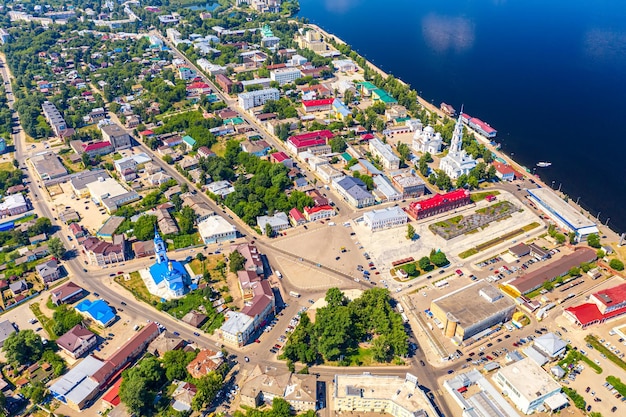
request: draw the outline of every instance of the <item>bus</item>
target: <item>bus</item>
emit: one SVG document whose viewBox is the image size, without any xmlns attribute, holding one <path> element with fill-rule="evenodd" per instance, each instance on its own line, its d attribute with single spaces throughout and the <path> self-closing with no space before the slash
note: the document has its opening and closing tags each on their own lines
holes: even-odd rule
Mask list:
<svg viewBox="0 0 626 417">
<path fill-rule="evenodd" d="M 289 295 L 293 297 L 298 298 L 300 297 L 300 294 L 294 291 L 290 291 Z"/>
</svg>

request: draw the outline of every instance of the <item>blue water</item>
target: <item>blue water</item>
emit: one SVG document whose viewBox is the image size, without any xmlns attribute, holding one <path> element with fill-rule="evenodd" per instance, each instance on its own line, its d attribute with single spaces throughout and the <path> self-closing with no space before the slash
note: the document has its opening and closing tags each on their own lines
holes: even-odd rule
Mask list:
<svg viewBox="0 0 626 417">
<path fill-rule="evenodd" d="M 551 161 L 553 167 L 536 170 L 543 180 L 562 190 L 592 212 L 619 232 L 626 231 L 626 165 L 626 133 L 622 121 L 626 119 L 626 2 L 615 0 L 386 0 L 300 0 L 301 10 L 299 14 L 340 37 L 377 66 L 403 80 L 436 104 L 444 101 L 459 109 L 464 103 L 466 112 L 491 124 L 499 133 L 496 141 L 502 143 L 503 151 L 531 169 L 539 161 Z"/>
<path fill-rule="evenodd" d="M 219 8 L 219 3 L 215 2 L 217 3 L 207 3 L 203 5 L 196 5 L 190 6 L 187 8 L 193 11 L 206 11 L 211 12 L 217 8 L 218 6 Z"/>
</svg>

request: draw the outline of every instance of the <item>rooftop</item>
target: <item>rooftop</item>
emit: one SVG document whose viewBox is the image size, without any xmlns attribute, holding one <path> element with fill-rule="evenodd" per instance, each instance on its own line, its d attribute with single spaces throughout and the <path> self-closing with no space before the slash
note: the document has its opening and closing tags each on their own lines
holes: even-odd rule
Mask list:
<svg viewBox="0 0 626 417">
<path fill-rule="evenodd" d="M 236 334 L 244 332 L 250 326 L 253 321 L 253 318 L 245 314 L 239 312 L 229 311 L 225 313 L 225 321 L 220 329 L 224 332 L 230 334 Z"/>
<path fill-rule="evenodd" d="M 536 199 L 548 210 L 575 230 L 591 227 L 596 227 L 596 223 L 592 220 L 586 217 L 548 188 L 538 188 L 534 189 L 529 189 L 528 193 Z"/>
<path fill-rule="evenodd" d="M 438 298 L 432 301 L 433 304 L 438 306 L 451 319 L 457 322 L 463 328 L 467 328 L 503 311 L 515 308 L 515 302 L 509 298 L 502 295 L 498 289 L 486 281 L 481 279 L 455 291 Z"/>
<path fill-rule="evenodd" d="M 388 207 L 381 209 L 372 210 L 365 213 L 363 217 L 367 219 L 370 223 L 376 221 L 382 221 L 394 219 L 398 217 L 408 217 L 407 214 L 399 207 L 395 206 L 393 207 Z"/>
<path fill-rule="evenodd" d="M 531 401 L 544 395 L 560 389 L 561 385 L 557 382 L 532 359 L 528 357 L 500 369 L 498 373 L 505 377 L 508 382 L 512 384 L 521 396 Z"/>
<path fill-rule="evenodd" d="M 374 138 L 369 142 L 370 146 L 377 150 L 381 154 L 383 158 L 389 161 L 399 161 L 400 159 L 392 150 L 390 145 L 384 143 L 377 138 Z"/>
<path fill-rule="evenodd" d="M 445 194 L 436 194 L 435 196 L 428 198 L 424 200 L 414 202 L 409 205 L 411 210 L 426 210 L 430 209 L 435 208 L 443 204 L 451 201 L 460 200 L 469 197 L 469 191 L 462 189 L 452 191 Z"/>
</svg>

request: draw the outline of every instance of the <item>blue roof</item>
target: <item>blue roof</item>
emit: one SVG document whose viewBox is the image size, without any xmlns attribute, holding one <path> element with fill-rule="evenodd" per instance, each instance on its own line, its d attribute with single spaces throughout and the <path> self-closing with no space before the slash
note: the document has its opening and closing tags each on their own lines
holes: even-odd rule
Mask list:
<svg viewBox="0 0 626 417">
<path fill-rule="evenodd" d="M 191 137 L 192 136 L 187 135 L 182 138 L 183 142 L 187 143 L 188 145 L 193 146 L 196 144 L 196 140 Z"/>
<path fill-rule="evenodd" d="M 335 98 L 332 105 L 335 111 L 340 114 L 344 117 L 346 117 L 351 114 L 350 110 L 348 108 L 343 102 L 338 99 Z"/>
<path fill-rule="evenodd" d="M 86 313 L 90 315 L 95 321 L 99 322 L 102 326 L 106 326 L 112 322 L 115 318 L 115 315 L 112 310 L 105 301 L 100 299 L 93 302 L 89 300 L 84 300 L 75 307 L 76 310 L 82 313 Z"/>
<path fill-rule="evenodd" d="M 171 261 L 170 262 L 156 263 L 150 267 L 150 274 L 156 285 L 158 285 L 164 280 L 166 281 L 169 288 L 175 292 L 184 288 L 184 283 L 183 279 L 186 274 L 184 267 L 179 261 Z M 168 267 L 171 263 L 171 269 Z"/>
</svg>

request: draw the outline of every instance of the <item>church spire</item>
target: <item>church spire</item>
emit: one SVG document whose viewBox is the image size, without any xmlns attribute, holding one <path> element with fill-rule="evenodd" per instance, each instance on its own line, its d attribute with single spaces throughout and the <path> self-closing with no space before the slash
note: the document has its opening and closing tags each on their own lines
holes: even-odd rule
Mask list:
<svg viewBox="0 0 626 417">
<path fill-rule="evenodd" d="M 461 151 L 463 134 L 462 111 L 458 117 L 452 137 L 450 147 L 449 154 L 455 153 L 459 153 Z"/>
<path fill-rule="evenodd" d="M 156 258 L 156 263 L 168 263 L 167 250 L 165 244 L 163 240 L 160 236 L 157 228 L 155 224 L 155 230 L 154 247 Z"/>
</svg>

